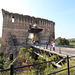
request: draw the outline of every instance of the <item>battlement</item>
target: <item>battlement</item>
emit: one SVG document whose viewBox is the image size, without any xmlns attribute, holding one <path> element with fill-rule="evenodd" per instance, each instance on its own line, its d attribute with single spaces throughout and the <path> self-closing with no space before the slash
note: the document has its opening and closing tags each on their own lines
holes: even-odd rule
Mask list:
<svg viewBox="0 0 75 75">
<path fill-rule="evenodd" d="M 6 11 L 3 9 L 2 8 L 3 19 L 5 23 L 6 21 L 12 23 L 12 20 L 14 20 L 14 23 L 27 23 L 31 24 L 38 23 L 42 25 L 46 25 L 47 26 L 51 24 L 55 25 L 56 24 L 52 21 L 45 19 L 41 18 L 37 18 L 33 16 L 26 15 L 15 13 L 10 12 Z"/>
</svg>

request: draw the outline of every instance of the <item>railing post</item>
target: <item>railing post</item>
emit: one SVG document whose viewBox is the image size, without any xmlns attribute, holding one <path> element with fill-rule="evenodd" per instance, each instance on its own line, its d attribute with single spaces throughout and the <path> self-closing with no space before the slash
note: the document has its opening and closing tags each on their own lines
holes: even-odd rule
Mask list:
<svg viewBox="0 0 75 75">
<path fill-rule="evenodd" d="M 61 48 L 59 46 L 59 52 L 61 55 Z"/>
<path fill-rule="evenodd" d="M 10 71 L 10 75 L 11 75 L 15 74 L 13 73 L 14 71 L 13 67 L 14 69 L 13 63 L 10 68 L 11 70 Z"/>
<path fill-rule="evenodd" d="M 69 56 L 67 54 L 67 65 L 68 71 L 68 75 L 70 75 L 69 66 Z"/>
</svg>

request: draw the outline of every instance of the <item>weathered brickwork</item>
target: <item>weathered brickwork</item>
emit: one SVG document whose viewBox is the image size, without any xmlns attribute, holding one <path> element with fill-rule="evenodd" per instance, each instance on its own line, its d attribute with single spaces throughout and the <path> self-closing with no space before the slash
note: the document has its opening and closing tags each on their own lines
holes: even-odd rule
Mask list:
<svg viewBox="0 0 75 75">
<path fill-rule="evenodd" d="M 26 42 L 26 40 L 28 37 L 28 33 L 29 25 L 31 25 L 35 23 L 36 23 L 37 20 L 38 22 L 37 28 L 38 26 L 38 28 L 42 28 L 44 30 L 38 34 L 40 34 L 41 43 L 45 43 L 47 41 L 52 40 L 52 35 L 54 34 L 55 36 L 55 23 L 52 21 L 46 20 L 46 19 L 31 17 L 31 16 L 14 13 L 11 13 L 7 11 L 6 12 L 3 8 L 2 10 L 3 18 L 3 22 L 2 37 L 2 45 L 7 45 L 8 41 L 8 36 L 10 32 L 12 36 L 13 39 L 15 35 L 15 39 L 16 38 L 18 42 L 23 43 L 21 42 Z"/>
</svg>

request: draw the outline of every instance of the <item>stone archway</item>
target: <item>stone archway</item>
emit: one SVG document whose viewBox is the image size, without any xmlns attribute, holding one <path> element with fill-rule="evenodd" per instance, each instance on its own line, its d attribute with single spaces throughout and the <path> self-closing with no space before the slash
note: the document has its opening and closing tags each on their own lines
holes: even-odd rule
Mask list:
<svg viewBox="0 0 75 75">
<path fill-rule="evenodd" d="M 29 33 L 33 33 L 34 36 L 33 37 L 32 42 L 37 41 L 41 42 L 40 41 L 39 34 L 43 29 L 37 28 L 37 26 L 35 25 L 31 26 L 31 24 L 28 31 Z"/>
</svg>

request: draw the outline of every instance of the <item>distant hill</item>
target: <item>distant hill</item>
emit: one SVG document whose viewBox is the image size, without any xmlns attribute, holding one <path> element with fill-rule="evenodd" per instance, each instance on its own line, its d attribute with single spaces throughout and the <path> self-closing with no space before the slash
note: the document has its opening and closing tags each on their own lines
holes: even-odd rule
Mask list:
<svg viewBox="0 0 75 75">
<path fill-rule="evenodd" d="M 69 40 L 75 40 L 75 38 L 69 38 L 71 39 L 66 39 Z"/>
</svg>

